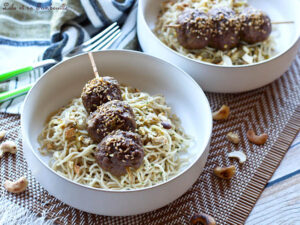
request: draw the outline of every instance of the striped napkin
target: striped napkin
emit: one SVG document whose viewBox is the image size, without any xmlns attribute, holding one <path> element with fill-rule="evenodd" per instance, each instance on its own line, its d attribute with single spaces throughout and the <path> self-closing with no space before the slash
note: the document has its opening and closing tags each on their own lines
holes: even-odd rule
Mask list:
<svg viewBox="0 0 300 225">
<path fill-rule="evenodd" d="M 76 46 L 81 44 L 88 39 L 98 33 L 113 22 L 118 21 L 122 26 L 122 36 L 110 47 L 114 49 L 132 49 L 136 48 L 136 20 L 137 2 L 133 0 L 44 0 L 0 0 L 0 73 L 30 65 L 34 62 L 45 59 L 53 58 L 59 60 Z M 11 80 L 0 84 L 0 91 L 2 92 L 24 86 L 35 81 L 41 76 L 43 69 L 36 69 Z M 0 112 L 13 113 L 20 113 L 21 107 L 25 96 L 21 96 L 0 105 Z"/>
</svg>

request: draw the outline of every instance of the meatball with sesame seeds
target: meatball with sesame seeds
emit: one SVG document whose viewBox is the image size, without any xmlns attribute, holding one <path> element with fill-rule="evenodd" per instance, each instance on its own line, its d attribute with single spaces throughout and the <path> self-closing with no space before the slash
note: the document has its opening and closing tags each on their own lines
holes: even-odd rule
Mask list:
<svg viewBox="0 0 300 225">
<path fill-rule="evenodd" d="M 177 22 L 179 26 L 176 29 L 178 42 L 184 47 L 188 49 L 201 49 L 207 46 L 208 44 L 210 33 L 210 26 L 209 19 L 208 15 L 204 12 L 197 10 L 188 9 L 183 12 L 183 13 L 179 15 Z"/>
<path fill-rule="evenodd" d="M 209 41 L 209 46 L 220 50 L 227 50 L 233 48 L 237 46 L 239 42 L 239 34 L 241 25 L 239 19 L 236 15 L 235 11 L 229 8 L 223 7 L 221 8 L 214 8 L 209 11 L 209 14 L 211 18 L 212 27 L 211 32 L 211 37 Z"/>
<path fill-rule="evenodd" d="M 118 129 L 126 131 L 135 131 L 136 127 L 135 117 L 133 112 L 130 106 L 126 102 L 117 100 L 113 100 L 106 103 L 98 107 L 97 110 L 89 115 L 87 125 L 88 123 L 87 129 L 90 136 L 94 141 L 99 142 L 107 135 L 111 132 Z"/>
<path fill-rule="evenodd" d="M 118 81 L 111 77 L 106 76 L 106 77 L 95 78 L 91 80 L 87 83 L 83 89 L 82 95 L 81 96 L 83 104 L 87 112 L 90 113 L 96 110 L 98 106 L 99 106 L 109 101 L 114 100 L 122 100 L 121 91 L 119 87 Z"/>
<path fill-rule="evenodd" d="M 139 135 L 135 133 L 127 131 L 117 130 L 106 136 L 97 146 L 97 151 L 95 155 L 97 162 L 104 170 L 108 171 L 115 176 L 120 176 L 126 174 L 127 172 L 126 168 L 133 167 L 131 168 L 137 169 L 141 166 L 143 162 L 144 152 L 142 143 L 141 139 Z"/>
<path fill-rule="evenodd" d="M 251 7 L 247 7 L 249 8 L 244 9 L 240 15 L 240 20 L 242 24 L 241 30 L 240 33 L 241 40 L 242 40 L 250 44 L 255 44 L 253 43 L 261 42 L 267 40 L 272 30 L 271 20 L 270 20 L 269 16 L 260 10 Z"/>
</svg>

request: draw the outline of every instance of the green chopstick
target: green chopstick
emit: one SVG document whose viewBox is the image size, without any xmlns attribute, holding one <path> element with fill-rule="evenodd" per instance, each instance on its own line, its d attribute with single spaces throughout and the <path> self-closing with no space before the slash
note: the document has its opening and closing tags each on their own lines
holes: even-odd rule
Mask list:
<svg viewBox="0 0 300 225">
<path fill-rule="evenodd" d="M 16 76 L 22 73 L 23 73 L 33 70 L 34 68 L 33 66 L 30 66 L 26 67 L 18 69 L 8 72 L 4 73 L 0 75 L 0 82 L 7 80 Z"/>
<path fill-rule="evenodd" d="M 30 90 L 33 85 L 34 84 L 30 84 L 25 86 L 24 86 L 20 88 L 10 91 L 5 91 L 7 92 L 0 93 L 0 103 L 1 103 L 16 97 L 19 96 L 24 95 Z"/>
<path fill-rule="evenodd" d="M 59 62 L 53 59 L 45 59 L 47 60 L 39 61 L 37 62 L 32 65 L 25 67 L 13 70 L 13 71 L 6 72 L 2 74 L 0 74 L 0 82 L 11 79 L 12 78 L 19 75 L 20 74 L 31 71 L 32 70 L 41 67 L 58 63 Z"/>
<path fill-rule="evenodd" d="M 47 60 L 40 61 L 33 64 L 33 65 L 21 68 L 11 71 L 0 74 L 0 82 L 8 80 L 25 72 L 28 72 L 37 68 L 42 67 L 44 66 L 58 63 L 59 62 L 53 59 L 45 59 Z M 11 99 L 19 96 L 24 95 L 30 90 L 33 85 L 34 84 L 30 84 L 14 90 L 13 90 L 0 93 L 0 103 L 4 102 Z"/>
</svg>

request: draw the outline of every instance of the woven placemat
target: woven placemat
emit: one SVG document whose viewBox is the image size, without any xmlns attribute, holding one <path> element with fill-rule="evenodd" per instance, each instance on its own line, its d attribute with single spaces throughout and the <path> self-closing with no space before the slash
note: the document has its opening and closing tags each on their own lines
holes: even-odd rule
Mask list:
<svg viewBox="0 0 300 225">
<path fill-rule="evenodd" d="M 216 220 L 218 224 L 243 224 L 261 193 L 282 159 L 290 145 L 300 129 L 300 53 L 289 70 L 281 78 L 269 85 L 254 91 L 240 94 L 218 94 L 206 93 L 214 111 L 224 104 L 230 105 L 231 113 L 229 120 L 214 122 L 211 144 L 211 148 L 207 162 L 203 172 L 195 184 L 181 197 L 169 205 L 150 213 L 126 217 L 115 217 L 99 216 L 83 212 L 70 207 L 48 194 L 34 178 L 28 169 L 21 150 L 15 155 L 5 155 L 0 161 L 0 183 L 7 179 L 14 179 L 24 175 L 29 179 L 29 187 L 25 192 L 18 195 L 7 193 L 1 184 L 1 196 L 8 200 L 36 213 L 46 213 L 48 218 L 57 218 L 56 223 L 61 224 L 151 224 L 189 224 L 191 216 L 197 213 L 202 212 L 212 215 Z M 0 127 L 9 131 L 7 138 L 17 141 L 20 150 L 22 148 L 20 129 L 20 119 L 18 115 L 0 114 Z M 237 175 L 229 181 L 221 180 L 212 175 L 213 168 L 217 166 L 228 166 L 233 164 L 237 167 Z M 270 135 L 266 144 L 262 146 L 253 145 L 247 141 L 246 133 L 249 129 L 253 129 L 258 133 L 266 132 Z M 228 159 L 227 154 L 235 150 L 242 150 L 247 154 L 248 160 L 241 166 L 235 160 Z M 229 131 L 237 132 L 241 138 L 241 143 L 236 146 L 228 142 L 225 137 Z"/>
</svg>

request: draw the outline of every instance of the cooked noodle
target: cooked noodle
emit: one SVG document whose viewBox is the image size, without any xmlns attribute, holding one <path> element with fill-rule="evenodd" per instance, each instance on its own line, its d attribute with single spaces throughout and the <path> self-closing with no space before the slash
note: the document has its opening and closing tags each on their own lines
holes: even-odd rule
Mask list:
<svg viewBox="0 0 300 225">
<path fill-rule="evenodd" d="M 169 179 L 178 173 L 180 169 L 187 160 L 178 155 L 189 147 L 190 140 L 181 128 L 179 119 L 171 113 L 171 108 L 166 104 L 163 96 L 151 96 L 148 94 L 126 86 L 121 86 L 123 100 L 128 102 L 135 114 L 137 126 L 137 132 L 141 135 L 144 146 L 145 155 L 143 165 L 136 171 L 132 170 L 132 181 L 127 174 L 118 178 L 101 168 L 96 162 L 94 155 L 97 146 L 88 135 L 86 128 L 87 119 L 88 115 L 82 103 L 81 98 L 76 98 L 72 100 L 70 104 L 62 108 L 49 119 L 39 137 L 39 142 L 41 146 L 40 152 L 46 154 L 53 153 L 50 163 L 50 167 L 58 173 L 71 180 L 92 187 L 108 189 L 134 189 L 152 186 Z M 163 121 L 172 125 L 172 129 L 164 129 L 161 123 Z M 71 132 L 73 138 L 69 138 Z"/>
<path fill-rule="evenodd" d="M 212 8 L 222 6 L 230 7 L 238 13 L 248 6 L 247 0 L 176 0 L 178 1 L 171 0 L 163 2 L 161 12 L 158 18 L 154 32 L 162 42 L 174 50 L 190 58 L 215 64 L 226 65 L 238 65 L 249 64 L 266 60 L 275 54 L 274 45 L 272 34 L 266 41 L 257 43 L 251 45 L 243 42 L 237 47 L 226 51 L 218 50 L 208 47 L 198 50 L 189 50 L 180 45 L 177 39 L 176 29 L 168 27 L 168 25 L 176 24 L 178 15 L 186 8 L 198 9 L 207 12 Z"/>
</svg>

